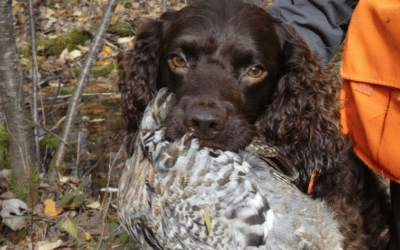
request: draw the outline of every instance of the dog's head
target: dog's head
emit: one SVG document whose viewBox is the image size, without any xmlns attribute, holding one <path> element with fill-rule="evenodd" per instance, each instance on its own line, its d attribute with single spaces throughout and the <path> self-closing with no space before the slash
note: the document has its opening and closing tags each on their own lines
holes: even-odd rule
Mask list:
<svg viewBox="0 0 400 250">
<path fill-rule="evenodd" d="M 296 122 L 302 122 L 301 111 L 311 104 L 310 100 L 317 90 L 318 86 L 323 84 L 323 80 L 312 81 L 322 75 L 317 59 L 311 52 L 305 43 L 296 33 L 293 28 L 270 15 L 261 8 L 238 0 L 207 0 L 197 2 L 176 12 L 165 12 L 158 20 L 154 20 L 143 26 L 138 34 L 134 49 L 120 58 L 122 98 L 124 116 L 128 132 L 128 152 L 133 139 L 133 135 L 145 107 L 159 87 L 167 87 L 175 94 L 176 104 L 170 111 L 164 123 L 167 139 L 175 140 L 190 132 L 199 139 L 201 145 L 235 151 L 245 147 L 255 135 L 266 136 L 274 143 L 285 138 Z M 321 89 L 330 88 L 323 95 L 332 97 L 332 88 L 326 86 Z M 299 129 L 310 130 L 306 123 L 302 123 Z M 309 132 L 303 136 L 309 137 Z"/>
</svg>

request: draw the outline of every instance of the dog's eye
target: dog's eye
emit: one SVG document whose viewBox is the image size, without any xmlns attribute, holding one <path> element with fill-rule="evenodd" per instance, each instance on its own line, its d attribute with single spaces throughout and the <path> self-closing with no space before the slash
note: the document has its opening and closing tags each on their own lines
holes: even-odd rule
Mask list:
<svg viewBox="0 0 400 250">
<path fill-rule="evenodd" d="M 174 66 L 178 68 L 182 68 L 186 66 L 186 64 L 183 58 L 179 56 L 176 56 L 172 58 L 172 62 Z"/>
<path fill-rule="evenodd" d="M 259 68 L 255 67 L 252 67 L 247 73 L 247 75 L 251 76 L 249 77 L 257 78 L 261 77 L 263 75 L 264 71 Z"/>
</svg>

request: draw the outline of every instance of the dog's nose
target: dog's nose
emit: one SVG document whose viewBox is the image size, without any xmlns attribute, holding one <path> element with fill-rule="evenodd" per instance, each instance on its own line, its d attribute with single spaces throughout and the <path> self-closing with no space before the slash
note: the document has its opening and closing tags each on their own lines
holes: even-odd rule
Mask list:
<svg viewBox="0 0 400 250">
<path fill-rule="evenodd" d="M 186 114 L 184 123 L 188 130 L 193 133 L 194 136 L 200 139 L 210 140 L 214 138 L 224 130 L 225 126 L 225 120 L 221 112 L 217 110 L 210 108 L 195 108 L 190 110 Z"/>
</svg>

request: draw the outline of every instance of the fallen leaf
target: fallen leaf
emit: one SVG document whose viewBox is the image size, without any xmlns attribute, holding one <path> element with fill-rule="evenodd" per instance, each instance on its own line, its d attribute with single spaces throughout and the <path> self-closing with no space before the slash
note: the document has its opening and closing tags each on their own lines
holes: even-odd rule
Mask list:
<svg viewBox="0 0 400 250">
<path fill-rule="evenodd" d="M 77 17 L 81 17 L 82 16 L 82 12 L 80 11 L 76 11 L 71 15 Z"/>
<path fill-rule="evenodd" d="M 131 36 L 133 37 L 127 37 L 119 38 L 117 42 L 120 44 L 132 42 L 135 37 L 136 36 Z"/>
<path fill-rule="evenodd" d="M 110 22 L 112 25 L 115 25 L 117 22 L 119 18 L 119 17 L 120 16 L 116 15 L 114 16 L 113 16 Z"/>
<path fill-rule="evenodd" d="M 108 46 L 104 46 L 102 49 L 103 57 L 107 57 L 111 52 L 111 48 Z"/>
<path fill-rule="evenodd" d="M 26 203 L 18 199 L 11 199 L 9 200 L 4 200 L 2 206 L 2 210 L 0 211 L 0 215 L 2 218 L 2 222 L 8 227 L 15 231 L 21 230 L 22 228 L 26 227 L 27 223 L 27 218 L 23 216 L 22 216 L 28 209 L 28 207 Z"/>
<path fill-rule="evenodd" d="M 16 15 L 18 24 L 25 24 L 25 16 L 21 14 L 18 14 Z"/>
<path fill-rule="evenodd" d="M 98 201 L 96 201 L 90 204 L 85 206 L 86 207 L 94 209 L 100 208 L 101 205 L 100 204 Z"/>
<path fill-rule="evenodd" d="M 0 195 L 0 199 L 8 200 L 9 199 L 17 198 L 17 196 L 13 193 L 9 191 L 6 192 Z"/>
<path fill-rule="evenodd" d="M 121 10 L 121 6 L 123 6 L 119 3 L 115 9 L 114 13 L 116 13 L 120 11 Z"/>
<path fill-rule="evenodd" d="M 49 17 L 49 19 L 45 26 L 44 26 L 43 30 L 49 30 L 53 24 L 57 22 L 57 19 L 54 17 Z"/>
<path fill-rule="evenodd" d="M 56 206 L 55 202 L 51 199 L 47 199 L 44 203 L 45 206 L 44 210 L 45 214 L 49 215 L 50 217 L 54 217 L 61 213 L 62 211 L 62 209 L 58 208 L 56 208 Z"/>
<path fill-rule="evenodd" d="M 74 176 L 71 176 L 70 179 L 71 182 L 75 184 L 79 184 L 81 181 L 78 177 Z"/>
<path fill-rule="evenodd" d="M 53 63 L 52 65 L 49 61 L 44 61 L 41 66 L 41 69 L 49 72 L 54 72 L 58 70 L 54 67 Z"/>
<path fill-rule="evenodd" d="M 37 60 L 39 61 L 43 61 L 46 60 L 46 56 L 37 56 Z"/>
<path fill-rule="evenodd" d="M 89 232 L 85 232 L 81 233 L 78 233 L 78 237 L 79 237 L 86 240 L 87 241 L 88 241 L 92 238 L 91 237 Z"/>
<path fill-rule="evenodd" d="M 205 210 L 204 213 L 205 221 L 207 228 L 209 234 L 211 231 L 211 223 L 208 212 Z"/>
<path fill-rule="evenodd" d="M 53 9 L 47 8 L 46 9 L 46 14 L 50 16 L 56 16 L 57 14 Z"/>
<path fill-rule="evenodd" d="M 65 176 L 61 176 L 59 179 L 60 182 L 63 183 L 67 183 L 69 181 L 69 177 Z"/>
<path fill-rule="evenodd" d="M 98 68 L 102 68 L 107 66 L 111 64 L 113 62 L 106 60 L 102 60 L 104 61 L 100 61 L 95 64 L 94 67 Z M 104 46 L 103 49 L 104 51 Z"/>
<path fill-rule="evenodd" d="M 73 221 L 66 217 L 61 222 L 61 227 L 74 237 L 76 238 L 78 237 L 78 233 L 79 231 L 76 224 Z"/>
<path fill-rule="evenodd" d="M 17 5 L 16 5 L 12 7 L 12 11 L 15 12 L 16 12 L 20 11 L 20 7 Z"/>
<path fill-rule="evenodd" d="M 89 51 L 91 49 L 89 47 L 81 46 L 82 45 L 77 45 L 77 46 L 81 51 L 85 53 Z"/>
<path fill-rule="evenodd" d="M 57 248 L 61 246 L 63 242 L 60 239 L 54 242 L 46 241 L 41 241 L 37 242 L 36 249 L 39 250 L 52 250 Z"/>
</svg>

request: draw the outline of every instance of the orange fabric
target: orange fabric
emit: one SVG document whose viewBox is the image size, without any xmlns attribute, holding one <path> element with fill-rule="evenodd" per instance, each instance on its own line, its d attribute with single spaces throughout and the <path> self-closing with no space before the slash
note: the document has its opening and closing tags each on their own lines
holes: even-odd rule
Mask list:
<svg viewBox="0 0 400 250">
<path fill-rule="evenodd" d="M 356 81 L 371 83 L 392 87 L 400 88 L 400 0 L 360 0 L 355 10 L 351 19 L 346 40 L 343 57 L 341 72 L 342 77 Z"/>
<path fill-rule="evenodd" d="M 400 0 L 360 0 L 355 10 L 350 23 L 343 55 L 341 74 L 344 79 L 341 95 L 341 99 L 346 100 L 341 112 L 342 122 L 342 131 L 353 139 L 355 153 L 373 169 L 400 183 Z"/>
<path fill-rule="evenodd" d="M 345 100 L 344 108 L 341 109 L 342 127 L 342 132 L 348 135 L 354 142 L 354 151 L 367 165 L 376 171 L 389 178 L 400 183 L 400 89 L 396 89 L 388 87 L 365 83 L 361 83 L 372 88 L 372 92 L 370 96 L 362 92 L 356 90 L 360 83 L 345 79 L 343 85 L 341 93 L 341 98 Z"/>
</svg>

